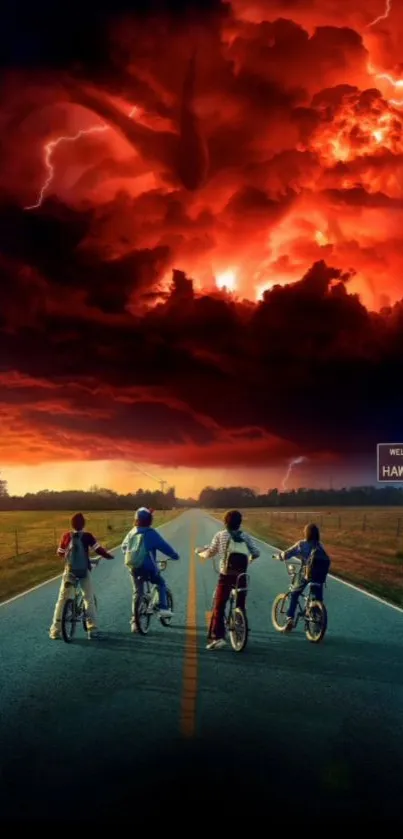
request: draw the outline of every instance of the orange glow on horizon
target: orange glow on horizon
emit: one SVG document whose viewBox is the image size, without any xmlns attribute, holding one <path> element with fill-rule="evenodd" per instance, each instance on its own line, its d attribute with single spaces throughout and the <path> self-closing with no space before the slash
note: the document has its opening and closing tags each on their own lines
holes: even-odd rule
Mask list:
<svg viewBox="0 0 403 839">
<path fill-rule="evenodd" d="M 156 491 L 160 489 L 158 481 L 162 479 L 167 482 L 166 488 L 175 487 L 177 498 L 196 498 L 205 487 L 246 486 L 262 493 L 277 487 L 280 492 L 288 462 L 285 458 L 283 464 L 272 468 L 238 469 L 166 469 L 154 464 L 138 464 L 155 477 L 155 482 L 137 471 L 135 465 L 121 461 L 106 461 L 78 462 L 72 465 L 69 461 L 33 466 L 14 466 L 4 469 L 1 474 L 1 478 L 7 481 L 9 494 L 22 496 L 29 492 L 36 493 L 45 489 L 56 491 L 78 490 L 87 491 L 94 485 L 124 494 L 134 492 L 139 489 Z M 287 490 L 297 489 L 301 486 L 323 487 L 328 488 L 328 472 L 326 468 L 322 478 L 323 467 L 302 466 L 295 467 L 287 483 Z M 354 473 L 354 469 L 344 469 L 339 482 L 340 486 L 358 484 L 362 481 L 372 484 L 370 472 L 359 475 Z"/>
</svg>

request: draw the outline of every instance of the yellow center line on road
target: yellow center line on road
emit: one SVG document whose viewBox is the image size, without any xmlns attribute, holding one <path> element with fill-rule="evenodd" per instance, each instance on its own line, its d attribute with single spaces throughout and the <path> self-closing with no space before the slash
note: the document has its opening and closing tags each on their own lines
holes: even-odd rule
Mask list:
<svg viewBox="0 0 403 839">
<path fill-rule="evenodd" d="M 191 530 L 190 541 L 190 561 L 188 594 L 185 649 L 181 716 L 181 732 L 184 737 L 191 738 L 195 736 L 196 728 L 197 673 L 197 615 L 196 582 L 195 535 L 195 526 L 193 525 Z"/>
</svg>

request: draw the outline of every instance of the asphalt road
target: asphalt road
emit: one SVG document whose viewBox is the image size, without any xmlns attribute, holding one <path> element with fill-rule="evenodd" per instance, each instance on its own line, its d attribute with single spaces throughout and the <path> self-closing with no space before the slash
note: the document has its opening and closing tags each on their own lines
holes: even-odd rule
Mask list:
<svg viewBox="0 0 403 839">
<path fill-rule="evenodd" d="M 216 652 L 206 650 L 208 612 L 216 577 L 212 563 L 202 563 L 194 554 L 194 547 L 208 543 L 219 525 L 210 515 L 190 510 L 160 529 L 181 555 L 181 561 L 169 563 L 166 575 L 175 597 L 175 616 L 169 629 L 153 619 L 148 636 L 130 635 L 131 584 L 119 550 L 114 561 L 100 563 L 93 578 L 99 602 L 102 642 L 89 642 L 80 626 L 73 644 L 49 640 L 48 632 L 59 585 L 59 579 L 0 607 L 0 744 L 1 820 L 64 822 L 77 820 L 121 823 L 133 818 L 165 829 L 167 813 L 171 830 L 207 819 L 213 828 L 221 812 L 224 824 L 235 826 L 244 812 L 247 821 L 263 815 L 268 830 L 280 818 L 283 831 L 297 823 L 301 829 L 326 816 L 326 824 L 402 824 L 403 752 L 403 613 L 331 578 L 324 593 L 329 613 L 329 629 L 322 645 L 309 644 L 301 626 L 287 637 L 274 632 L 270 615 L 273 597 L 289 584 L 285 568 L 270 558 L 274 549 L 261 545 L 261 558 L 250 568 L 250 590 L 247 604 L 250 632 L 247 650 L 237 655 L 230 647 Z"/>
</svg>

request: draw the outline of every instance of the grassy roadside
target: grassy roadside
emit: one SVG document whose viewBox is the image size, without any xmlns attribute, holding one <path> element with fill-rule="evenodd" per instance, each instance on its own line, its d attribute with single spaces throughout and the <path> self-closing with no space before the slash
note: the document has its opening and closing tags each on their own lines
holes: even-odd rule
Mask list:
<svg viewBox="0 0 403 839">
<path fill-rule="evenodd" d="M 322 540 L 332 559 L 331 574 L 352 583 L 403 608 L 403 554 L 402 535 L 397 535 L 396 521 L 399 511 L 375 508 L 335 509 L 320 510 L 316 516 L 302 509 L 271 513 L 265 509 L 243 510 L 243 523 L 246 530 L 277 548 L 283 549 L 291 545 L 301 538 L 304 524 L 309 521 L 316 521 L 320 527 Z M 222 510 L 208 511 L 222 520 Z"/>
<path fill-rule="evenodd" d="M 55 545 L 42 547 L 38 544 L 29 551 L 10 557 L 0 559 L 0 603 L 61 573 L 63 564 L 57 555 Z M 127 511 L 118 511 L 109 515 L 108 528 L 105 533 L 91 526 L 90 517 L 94 521 L 97 517 L 95 513 L 88 514 L 88 530 L 94 530 L 99 542 L 109 550 L 120 544 L 133 522 L 133 516 Z M 154 526 L 159 527 L 181 514 L 181 509 L 154 513 Z M 63 521 L 59 534 L 68 527 L 69 513 L 56 513 L 54 517 Z M 35 517 L 46 515 L 53 525 L 52 513 L 37 513 Z M 38 528 L 38 536 L 41 532 L 41 528 Z"/>
</svg>

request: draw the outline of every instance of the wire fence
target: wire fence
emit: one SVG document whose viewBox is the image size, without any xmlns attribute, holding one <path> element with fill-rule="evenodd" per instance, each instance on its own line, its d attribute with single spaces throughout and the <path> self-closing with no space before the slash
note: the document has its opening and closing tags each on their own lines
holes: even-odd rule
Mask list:
<svg viewBox="0 0 403 839">
<path fill-rule="evenodd" d="M 11 529 L 0 533 L 0 560 L 5 560 L 25 555 L 40 550 L 57 550 L 62 533 L 68 530 L 68 526 L 64 527 L 59 527 L 38 523 L 38 526 L 32 527 Z M 97 518 L 94 524 L 88 528 L 100 542 L 111 544 L 111 540 L 119 539 L 121 535 L 133 526 L 133 516 L 115 518 L 113 517 Z"/>
<path fill-rule="evenodd" d="M 6 514 L 0 515 L 0 561 L 17 558 L 42 551 L 56 551 L 63 533 L 69 530 L 69 517 L 64 513 L 48 514 L 44 513 L 42 518 L 36 513 L 30 515 L 30 520 L 20 526 L 13 527 L 12 516 L 17 514 Z M 132 511 L 110 511 L 103 514 L 98 511 L 93 511 L 85 515 L 87 520 L 86 529 L 91 532 L 99 542 L 109 548 L 117 546 L 124 536 L 133 526 L 134 521 Z M 172 513 L 167 510 L 157 510 L 154 515 L 154 526 L 164 523 Z"/>
<path fill-rule="evenodd" d="M 367 511 L 347 509 L 342 511 L 277 510 L 262 510 L 263 514 L 267 517 L 269 526 L 283 522 L 303 523 L 310 520 L 315 522 L 321 530 L 332 531 L 339 531 L 352 528 L 356 531 L 364 532 L 387 532 L 390 536 L 394 535 L 398 538 L 403 535 L 403 510 L 401 517 L 394 511 L 383 510 Z"/>
</svg>

